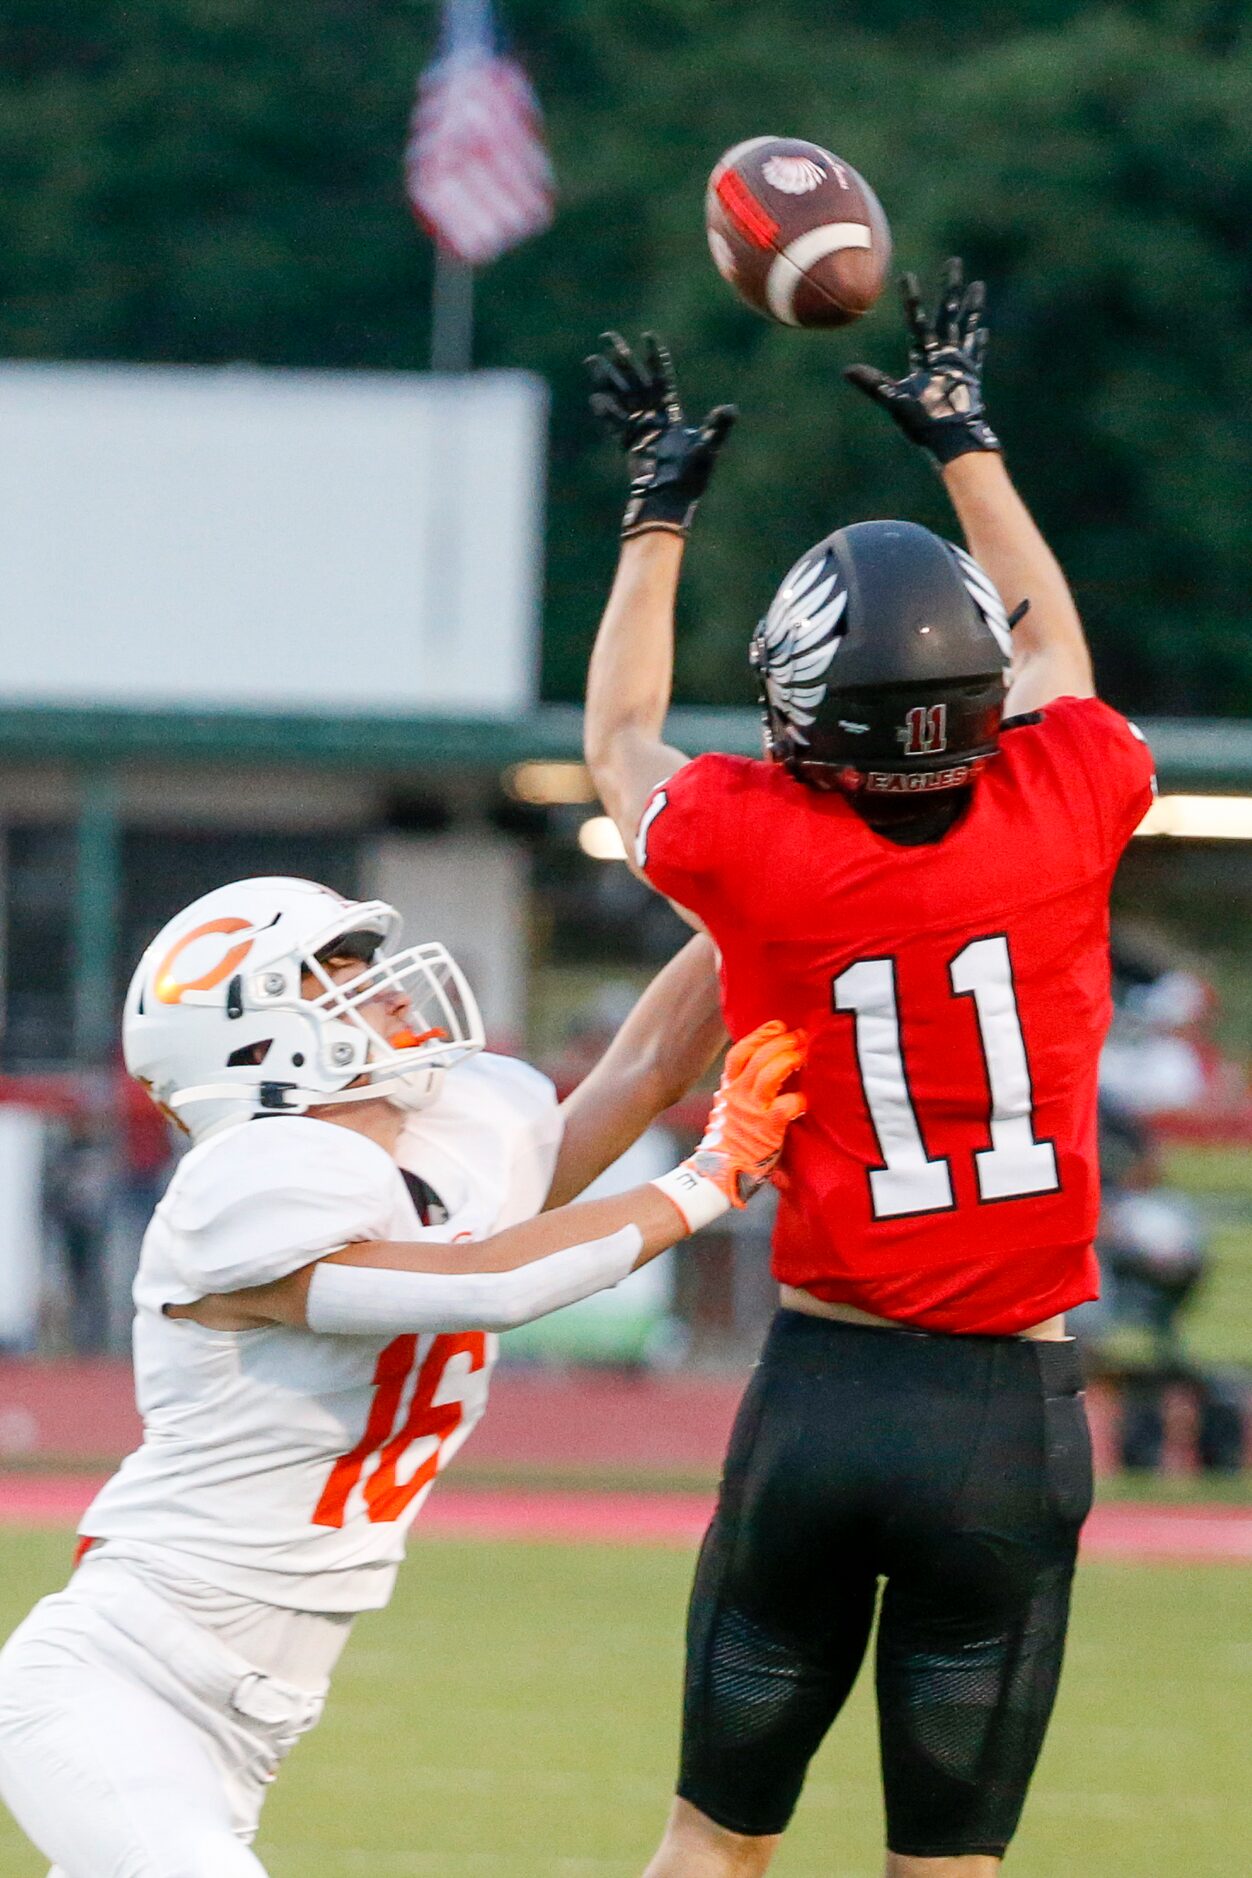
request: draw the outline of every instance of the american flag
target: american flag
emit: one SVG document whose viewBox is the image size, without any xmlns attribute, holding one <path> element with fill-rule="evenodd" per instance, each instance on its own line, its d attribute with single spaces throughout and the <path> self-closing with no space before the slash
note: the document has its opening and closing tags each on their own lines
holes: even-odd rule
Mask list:
<svg viewBox="0 0 1252 1878">
<path fill-rule="evenodd" d="M 406 153 L 406 189 L 412 208 L 440 246 L 471 266 L 481 266 L 552 223 L 554 184 L 537 99 L 521 65 L 499 47 L 489 0 L 445 0 L 442 38 L 436 59 L 420 77 Z"/>
</svg>

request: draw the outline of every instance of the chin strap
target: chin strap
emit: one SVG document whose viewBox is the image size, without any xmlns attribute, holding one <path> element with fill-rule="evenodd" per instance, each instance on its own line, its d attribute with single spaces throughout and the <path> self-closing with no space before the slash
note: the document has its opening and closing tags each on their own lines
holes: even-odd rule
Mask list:
<svg viewBox="0 0 1252 1878">
<path fill-rule="evenodd" d="M 294 1083 L 266 1081 L 253 1088 L 239 1083 L 201 1085 L 173 1094 L 166 1105 L 179 1121 L 184 1110 L 209 1102 L 227 1100 L 242 1106 L 250 1100 L 255 1115 L 302 1114 L 313 1108 L 385 1098 L 401 1108 L 422 1109 L 438 1094 L 438 1082 L 425 1091 L 415 1086 L 419 1079 L 441 1078 L 446 1071 L 445 1065 L 429 1064 L 406 1071 L 394 1068 L 374 1081 L 336 1091 L 311 1090 Z M 411 1092 L 412 1099 L 404 1101 L 404 1095 Z"/>
<path fill-rule="evenodd" d="M 170 1096 L 165 1106 L 179 1117 L 184 1110 L 212 1101 L 227 1100 L 242 1104 L 250 1095 L 254 1097 L 253 1106 L 280 1113 L 287 1104 L 265 1099 L 263 1091 L 267 1090 L 280 1092 L 295 1088 L 295 1085 L 269 1083 L 262 1085 L 254 1092 L 245 1085 L 231 1083 L 218 1085 L 202 1085 L 178 1092 Z"/>
</svg>

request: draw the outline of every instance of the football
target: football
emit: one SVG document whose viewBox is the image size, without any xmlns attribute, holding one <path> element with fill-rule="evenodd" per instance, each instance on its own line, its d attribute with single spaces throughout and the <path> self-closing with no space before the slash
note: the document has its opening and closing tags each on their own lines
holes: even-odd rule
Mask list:
<svg viewBox="0 0 1252 1878">
<path fill-rule="evenodd" d="M 885 284 L 892 248 L 889 226 L 873 189 L 853 167 L 821 147 L 799 139 L 761 136 L 736 144 L 714 166 L 706 194 L 706 230 L 711 254 L 720 274 L 753 309 L 782 324 L 801 327 L 837 327 L 852 323 L 874 305 Z"/>
</svg>

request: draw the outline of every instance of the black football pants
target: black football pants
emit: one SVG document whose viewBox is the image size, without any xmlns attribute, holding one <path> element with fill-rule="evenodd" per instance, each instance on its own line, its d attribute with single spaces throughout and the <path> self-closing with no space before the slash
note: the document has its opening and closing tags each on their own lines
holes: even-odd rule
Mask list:
<svg viewBox="0 0 1252 1878">
<path fill-rule="evenodd" d="M 965 1337 L 855 1326 L 783 1310 L 776 1319 L 736 1420 L 716 1512 L 697 1567 L 689 1618 L 680 1795 L 725 1828 L 749 1835 L 776 1835 L 790 1819 L 812 1755 L 846 1700 L 867 1648 L 881 1579 L 876 1675 L 888 1848 L 905 1856 L 1002 1855 L 1017 1823 L 1053 1705 L 1062 1658 L 1078 1533 L 1091 1501 L 1090 1445 L 1074 1344 L 1005 1337 Z"/>
</svg>

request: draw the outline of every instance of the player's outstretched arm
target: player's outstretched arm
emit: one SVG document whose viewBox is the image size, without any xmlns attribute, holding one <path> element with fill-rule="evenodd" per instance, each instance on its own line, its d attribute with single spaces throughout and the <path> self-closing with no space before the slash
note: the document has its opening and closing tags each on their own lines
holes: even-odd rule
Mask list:
<svg viewBox="0 0 1252 1878">
<path fill-rule="evenodd" d="M 688 760 L 683 752 L 667 744 L 662 734 L 672 689 L 675 601 L 684 543 L 672 533 L 656 531 L 624 542 L 610 595 L 599 627 L 589 667 L 584 725 L 584 755 L 599 797 L 621 833 L 628 857 L 632 854 L 635 830 L 651 790 Z"/>
<path fill-rule="evenodd" d="M 1008 476 L 997 438 L 986 420 L 981 379 L 986 352 L 985 291 L 982 282 L 964 283 L 962 263 L 954 257 L 946 265 L 934 317 L 925 312 L 916 276 L 906 274 L 901 283 L 909 346 L 909 371 L 900 380 L 870 366 L 850 366 L 844 377 L 887 411 L 905 435 L 929 454 L 939 470 L 971 552 L 993 580 L 1010 616 L 1026 601 L 1030 605 L 1015 630 L 1011 684 L 1006 707 L 1010 714 L 1036 709 L 1060 695 L 1089 696 L 1094 689 L 1090 658 L 1078 613 L 1064 575 Z"/>
<path fill-rule="evenodd" d="M 725 1044 L 714 946 L 705 936 L 693 937 L 652 981 L 601 1059 L 562 1105 L 563 1135 L 546 1207 L 550 1209 L 569 1203 L 634 1142 L 651 1123 L 706 1073 Z"/>
<path fill-rule="evenodd" d="M 605 350 L 586 361 L 593 383 L 591 409 L 625 453 L 632 482 L 622 525 L 622 549 L 614 582 L 599 629 L 589 669 L 584 737 L 587 763 L 602 800 L 630 852 L 639 818 L 652 789 L 686 761 L 682 753 L 664 743 L 663 730 L 672 692 L 674 608 L 686 534 L 736 414 L 732 407 L 718 407 L 699 425 L 688 424 L 678 398 L 672 362 L 666 348 L 648 334 L 637 357 L 618 334 L 605 334 Z"/>
<path fill-rule="evenodd" d="M 213 1328 L 237 1330 L 281 1324 L 332 1334 L 387 1336 L 425 1331 L 511 1328 L 615 1284 L 670 1246 L 748 1199 L 770 1176 L 780 1156 L 787 1127 L 804 1111 L 803 1095 L 783 1088 L 803 1065 L 808 1040 L 773 1022 L 759 1028 L 730 1050 L 705 1134 L 695 1152 L 671 1173 L 622 1195 L 557 1210 L 471 1245 L 426 1239 L 420 1242 L 371 1242 L 346 1246 L 270 1285 L 238 1291 L 175 1310 Z"/>
<path fill-rule="evenodd" d="M 968 455 L 952 461 L 942 475 L 971 553 L 993 580 L 1010 615 L 1026 600 L 1030 605 L 1014 627 L 1013 658 L 1005 709 L 1008 715 L 1037 710 L 1060 696 L 1090 697 L 1095 692 L 1094 676 L 1084 631 L 1064 574 L 1013 485 L 1000 455 Z"/>
</svg>

